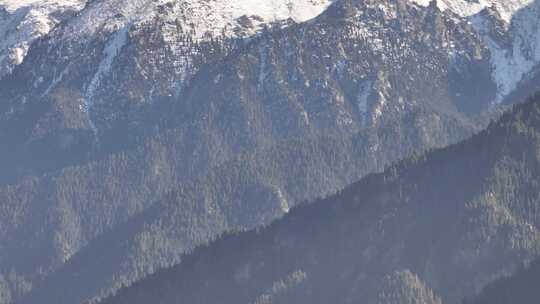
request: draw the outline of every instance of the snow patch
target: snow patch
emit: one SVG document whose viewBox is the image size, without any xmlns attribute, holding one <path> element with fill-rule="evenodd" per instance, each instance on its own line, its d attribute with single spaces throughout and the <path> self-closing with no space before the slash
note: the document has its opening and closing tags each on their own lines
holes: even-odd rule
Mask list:
<svg viewBox="0 0 540 304">
<path fill-rule="evenodd" d="M 289 213 L 290 211 L 290 207 L 288 202 L 281 190 L 280 188 L 276 187 L 275 186 L 275 191 L 280 204 L 280 207 L 284 214 L 285 213 Z"/>
<path fill-rule="evenodd" d="M 458 0 L 438 0 L 437 5 L 442 10 L 448 10 L 462 17 L 466 17 L 480 34 L 491 53 L 492 77 L 498 88 L 495 103 L 499 103 L 514 90 L 529 72 L 540 63 L 540 41 L 539 20 L 540 14 L 537 3 L 533 0 L 480 0 L 476 1 Z M 491 8 L 500 14 L 512 43 L 508 46 L 499 45 L 490 35 L 493 26 L 481 12 L 484 8 Z M 428 6 L 431 0 L 410 0 L 422 6 Z"/>
<path fill-rule="evenodd" d="M 22 63 L 26 54 L 28 50 L 29 49 L 25 46 L 20 46 L 18 47 L 12 48 L 10 51 L 9 57 L 12 63 L 13 63 L 16 65 L 18 65 Z"/>
<path fill-rule="evenodd" d="M 246 31 L 248 36 L 254 34 L 263 28 L 267 24 L 291 19 L 296 22 L 305 22 L 321 14 L 332 2 L 332 0 L 242 0 L 233 1 L 229 0 L 201 1 L 183 1 L 178 2 L 176 12 L 171 15 L 178 17 L 178 12 L 189 12 L 189 16 L 185 15 L 193 27 L 196 39 L 202 39 L 209 34 L 214 36 L 224 34 L 228 36 L 237 36 L 237 29 L 241 28 Z"/>
<path fill-rule="evenodd" d="M 493 69 L 493 78 L 498 88 L 497 97 L 495 101 L 499 103 L 516 88 L 519 83 L 527 73 L 531 71 L 538 62 L 538 59 L 525 57 L 520 47 L 521 40 L 519 37 L 514 41 L 513 48 L 509 50 L 500 48 L 498 45 L 489 38 L 487 38 L 491 53 L 491 61 Z"/>
<path fill-rule="evenodd" d="M 377 100 L 378 100 L 373 110 L 372 118 L 374 123 L 378 122 L 379 120 L 383 115 L 387 102 L 387 100 L 385 96 L 382 92 L 377 92 L 378 96 Z"/>
<path fill-rule="evenodd" d="M 315 17 L 324 11 L 334 0 L 241 0 L 237 1 L 227 0 L 109 0 L 101 1 L 89 1 L 87 6 L 81 11 L 77 17 L 70 20 L 56 38 L 67 41 L 82 42 L 97 35 L 103 35 L 99 31 L 113 32 L 115 28 L 121 28 L 130 25 L 134 27 L 143 27 L 147 23 L 151 23 L 157 18 L 163 21 L 160 34 L 169 49 L 176 59 L 172 64 L 176 75 L 171 85 L 178 96 L 184 80 L 189 75 L 197 50 L 194 43 L 206 41 L 216 37 L 234 37 L 248 38 L 262 31 L 268 23 L 288 24 L 288 20 L 303 22 Z M 102 74 L 100 71 L 88 86 L 90 95 L 99 84 Z M 188 40 L 179 39 L 179 26 L 183 33 L 190 36 Z M 106 72 L 107 58 L 99 69 Z"/>
<path fill-rule="evenodd" d="M 181 22 L 183 27 L 188 28 L 193 32 L 193 39 L 198 40 L 204 39 L 210 35 L 217 36 L 224 34 L 228 36 L 236 36 L 238 27 L 246 27 L 243 23 L 247 21 L 251 30 L 247 29 L 249 34 L 253 34 L 269 23 L 291 19 L 297 22 L 303 22 L 311 19 L 322 13 L 334 0 L 225 0 L 180 0 L 171 2 L 170 0 L 107 0 L 92 2 L 76 22 L 71 23 L 71 32 L 82 34 L 92 34 L 116 16 L 121 15 L 127 20 L 137 23 L 143 23 L 152 19 L 157 15 L 164 15 L 173 23 L 177 20 Z"/>
<path fill-rule="evenodd" d="M 5 7 L 9 12 L 13 12 L 23 7 L 37 7 L 44 8 L 51 7 L 55 8 L 62 7 L 77 7 L 83 5 L 85 1 L 77 0 L 0 0 L 0 7 Z"/>
<path fill-rule="evenodd" d="M 309 114 L 304 110 L 303 109 L 300 113 L 302 120 L 303 121 L 305 125 L 310 125 L 310 121 Z"/>
<path fill-rule="evenodd" d="M 105 57 L 100 63 L 97 70 L 92 79 L 87 89 L 87 110 L 90 108 L 92 100 L 94 96 L 96 91 L 100 84 L 103 77 L 108 74 L 111 69 L 114 60 L 117 56 L 123 47 L 127 43 L 128 35 L 128 27 L 123 27 L 114 34 L 105 47 L 103 53 Z"/>
<path fill-rule="evenodd" d="M 112 65 L 115 59 L 126 44 L 128 40 L 128 33 L 129 27 L 125 26 L 116 31 L 106 45 L 103 52 L 105 58 L 100 63 L 96 72 L 87 88 L 85 102 L 82 110 L 87 113 L 89 122 L 93 131 L 97 134 L 97 130 L 90 116 L 90 111 L 93 104 L 96 91 L 101 84 L 103 78 L 111 71 Z"/>
<path fill-rule="evenodd" d="M 535 0 L 479 0 L 475 1 L 461 0 L 438 0 L 437 3 L 438 7 L 443 11 L 448 10 L 462 17 L 469 17 L 477 14 L 484 9 L 490 7 L 495 9 L 498 11 L 505 22 L 510 23 L 513 16 L 517 11 L 533 3 Z M 428 6 L 433 0 L 411 0 L 412 2 L 422 6 Z"/>
<path fill-rule="evenodd" d="M 27 54 L 29 48 L 33 41 L 49 33 L 58 23 L 62 21 L 66 11 L 80 11 L 84 6 L 85 0 L 0 0 L 0 14 L 0 27 L 0 78 L 10 73 L 14 67 L 21 64 L 24 60 Z"/>
<path fill-rule="evenodd" d="M 499 103 L 516 88 L 526 75 L 540 63 L 540 23 L 539 19 L 540 15 L 540 9 L 538 4 L 533 4 L 521 9 L 519 12 L 514 15 L 508 27 L 510 42 L 510 46 L 500 46 L 490 35 L 492 26 L 486 16 L 479 14 L 470 18 L 471 22 L 486 44 L 490 51 L 491 55 L 491 63 L 493 70 L 492 77 L 498 88 L 497 96 L 495 102 Z"/>
</svg>

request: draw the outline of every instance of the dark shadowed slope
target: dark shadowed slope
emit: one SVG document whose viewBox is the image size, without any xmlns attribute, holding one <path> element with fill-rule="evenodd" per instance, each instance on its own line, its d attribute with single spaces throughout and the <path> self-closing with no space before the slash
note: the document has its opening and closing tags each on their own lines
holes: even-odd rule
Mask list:
<svg viewBox="0 0 540 304">
<path fill-rule="evenodd" d="M 539 302 L 540 296 L 540 259 L 535 259 L 528 267 L 524 267 L 511 276 L 509 277 L 502 278 L 488 285 L 476 299 L 469 301 L 465 301 L 464 304 L 534 304 Z"/>
<path fill-rule="evenodd" d="M 118 295 L 103 302 L 108 304 L 137 303 L 382 303 L 460 303 L 463 298 L 473 295 L 494 279 L 513 272 L 524 261 L 531 261 L 540 251 L 540 101 L 538 97 L 533 101 L 517 107 L 487 129 L 466 142 L 410 159 L 390 168 L 384 173 L 369 176 L 331 197 L 295 209 L 282 219 L 261 230 L 225 236 L 209 246 L 195 250 L 177 266 L 157 273 L 149 278 L 121 291 Z"/>
</svg>

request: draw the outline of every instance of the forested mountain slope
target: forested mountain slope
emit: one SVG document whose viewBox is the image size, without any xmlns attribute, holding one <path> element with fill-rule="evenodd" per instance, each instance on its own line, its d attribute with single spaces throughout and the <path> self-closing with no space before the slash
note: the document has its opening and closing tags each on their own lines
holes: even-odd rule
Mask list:
<svg viewBox="0 0 540 304">
<path fill-rule="evenodd" d="M 465 298 L 474 295 L 491 281 L 514 272 L 524 261 L 531 261 L 539 254 L 540 244 L 540 97 L 535 97 L 533 101 L 516 107 L 484 131 L 465 142 L 408 159 L 393 166 L 383 173 L 370 175 L 333 196 L 294 209 L 282 219 L 263 229 L 229 235 L 184 257 L 181 264 L 156 274 L 122 291 L 118 295 L 103 302 L 109 304 L 132 303 L 423 303 L 460 303 Z"/>
<path fill-rule="evenodd" d="M 59 303 L 73 303 L 79 297 L 102 296 L 124 284 L 129 284 L 156 269 L 177 263 L 183 253 L 227 230 L 250 229 L 269 222 L 285 213 L 299 202 L 338 191 L 343 185 L 359 179 L 368 172 L 379 171 L 388 163 L 398 159 L 402 155 L 412 153 L 416 150 L 414 143 L 420 141 L 426 134 L 419 130 L 406 135 L 415 140 L 396 148 L 395 144 L 403 134 L 396 134 L 385 130 L 380 134 L 363 132 L 347 138 L 325 136 L 284 141 L 273 146 L 242 154 L 189 183 L 179 185 L 162 199 L 156 199 L 152 206 L 140 212 L 124 224 L 105 232 L 104 236 L 90 242 L 77 253 L 73 254 L 67 262 L 43 283 L 36 283 L 33 294 L 26 301 L 52 297 Z M 370 140 L 378 141 L 381 149 L 393 152 L 382 156 L 370 147 Z M 79 288 L 81 281 L 85 282 L 83 291 Z M 21 256 L 21 265 L 26 260 Z M 105 218 L 111 215 L 105 214 L 100 217 Z"/>
</svg>

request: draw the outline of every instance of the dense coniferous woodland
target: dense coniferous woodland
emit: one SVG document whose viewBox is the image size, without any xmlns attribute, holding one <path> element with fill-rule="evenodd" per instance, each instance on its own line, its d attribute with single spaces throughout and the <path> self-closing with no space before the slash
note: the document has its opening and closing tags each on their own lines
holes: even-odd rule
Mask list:
<svg viewBox="0 0 540 304">
<path fill-rule="evenodd" d="M 514 273 L 524 261 L 532 261 L 540 252 L 540 99 L 537 95 L 525 104 L 517 106 L 476 136 L 459 144 L 412 157 L 389 168 L 384 173 L 371 175 L 332 196 L 295 208 L 283 218 L 260 230 L 229 234 L 183 258 L 180 265 L 161 271 L 105 300 L 105 304 L 136 303 L 382 303 L 460 303 L 497 278 Z"/>
</svg>

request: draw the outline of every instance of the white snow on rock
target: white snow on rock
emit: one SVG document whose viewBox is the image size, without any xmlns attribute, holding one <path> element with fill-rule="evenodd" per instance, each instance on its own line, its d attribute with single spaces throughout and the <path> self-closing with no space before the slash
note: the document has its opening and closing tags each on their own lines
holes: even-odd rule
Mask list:
<svg viewBox="0 0 540 304">
<path fill-rule="evenodd" d="M 245 22 L 252 23 L 254 33 L 266 24 L 291 19 L 297 22 L 303 22 L 313 18 L 322 13 L 334 0 L 203 0 L 179 0 L 175 1 L 165 0 L 108 0 L 91 3 L 82 16 L 71 26 L 74 33 L 91 33 L 116 16 L 121 15 L 125 23 L 130 22 L 134 23 L 152 19 L 157 14 L 164 14 L 172 20 L 180 20 L 184 25 L 193 29 L 195 38 L 202 39 L 209 34 L 214 36 L 224 34 L 234 36 L 234 30 Z M 158 6 L 164 9 L 158 10 Z"/>
<path fill-rule="evenodd" d="M 540 33 L 539 29 L 540 10 L 534 0 L 480 0 L 476 1 L 458 0 L 438 0 L 437 5 L 442 10 L 449 10 L 462 17 L 466 17 L 478 31 L 491 52 L 492 77 L 498 88 L 497 96 L 494 102 L 499 103 L 518 86 L 525 76 L 535 68 L 540 62 Z M 511 45 L 499 45 L 490 35 L 492 26 L 480 12 L 486 8 L 491 8 L 499 14 L 511 38 Z M 410 0 L 420 5 L 427 6 L 432 0 Z"/>
<path fill-rule="evenodd" d="M 22 7 L 39 7 L 47 9 L 48 8 L 54 8 L 65 7 L 69 8 L 78 7 L 84 3 L 84 1 L 78 0 L 0 0 L 0 6 L 4 7 L 9 11 L 13 12 Z"/>
<path fill-rule="evenodd" d="M 524 77 L 540 63 L 540 19 L 539 21 L 540 11 L 538 5 L 530 5 L 516 13 L 508 26 L 508 30 L 511 38 L 511 45 L 501 45 L 494 39 L 490 35 L 490 25 L 488 20 L 482 15 L 477 15 L 471 18 L 473 24 L 483 38 L 491 53 L 491 62 L 493 69 L 493 79 L 498 87 L 498 93 L 495 102 L 500 102 L 517 87 Z"/>
<path fill-rule="evenodd" d="M 237 35 L 237 27 L 250 23 L 244 35 L 254 34 L 266 24 L 291 19 L 297 22 L 302 22 L 313 18 L 321 13 L 330 5 L 333 0 L 184 0 L 177 1 L 163 0 L 107 0 L 90 2 L 85 9 L 87 0 L 0 0 L 0 78 L 6 75 L 17 65 L 22 63 L 32 42 L 38 38 L 48 34 L 60 21 L 57 17 L 66 11 L 82 11 L 79 17 L 72 20 L 68 26 L 67 35 L 74 35 L 84 38 L 104 28 L 113 32 L 113 28 L 120 28 L 130 23 L 143 22 L 152 18 L 158 13 L 158 7 L 169 3 L 173 4 L 168 6 L 172 11 L 167 14 L 172 18 L 185 20 L 184 24 L 192 27 L 195 39 L 204 39 L 208 34 L 215 35 L 225 34 L 232 36 Z"/>
<path fill-rule="evenodd" d="M 89 111 L 92 105 L 95 92 L 102 80 L 103 76 L 109 73 L 112 67 L 114 60 L 128 41 L 128 26 L 125 26 L 117 30 L 108 42 L 103 52 L 104 57 L 92 79 L 86 91 L 86 97 L 83 110 L 88 116 L 89 123 L 93 132 L 97 135 L 97 130 L 90 116 L 90 112 Z"/>
<path fill-rule="evenodd" d="M 268 24 L 292 20 L 296 22 L 305 22 L 321 14 L 334 0 L 124 0 L 104 0 L 98 1 L 76 0 L 0 0 L 0 78 L 10 73 L 15 66 L 23 62 L 33 41 L 51 32 L 64 16 L 64 12 L 73 11 L 81 13 L 75 18 L 71 19 L 63 33 L 66 39 L 78 38 L 82 41 L 100 31 L 105 31 L 105 35 L 115 36 L 119 28 L 129 32 L 129 25 L 147 22 L 158 15 L 172 23 L 180 21 L 184 30 L 191 33 L 194 40 L 203 40 L 210 36 L 249 37 L 258 33 Z M 538 20 L 539 13 L 534 0 L 437 0 L 438 7 L 442 10 L 448 10 L 472 22 L 484 39 L 492 53 L 493 79 L 499 87 L 497 101 L 501 100 L 514 89 L 527 74 L 540 63 Z M 490 37 L 483 20 L 479 20 L 480 12 L 489 6 L 497 11 L 510 32 L 513 42 L 511 47 L 499 45 Z M 88 87 L 90 97 L 99 85 L 100 81 L 108 72 L 116 56 L 105 50 L 97 73 Z M 181 58 L 180 54 L 188 53 L 183 45 L 173 45 L 170 50 L 178 52 L 178 74 L 190 64 L 190 58 Z M 177 28 L 171 27 L 170 33 L 165 26 L 162 34 L 165 40 L 174 42 Z M 434 0 L 409 0 L 422 6 L 426 6 Z"/>
<path fill-rule="evenodd" d="M 278 200 L 279 200 L 280 208 L 284 214 L 291 212 L 290 211 L 290 208 L 289 203 L 285 197 L 283 193 L 279 187 L 274 187 L 274 191 L 276 195 Z"/>
<path fill-rule="evenodd" d="M 291 19 L 296 22 L 304 22 L 313 18 L 320 14 L 331 4 L 332 0 L 239 0 L 235 1 L 225 0 L 216 0 L 212 1 L 185 1 L 179 2 L 178 8 L 178 12 L 186 12 L 190 15 L 183 16 L 192 23 L 195 31 L 196 37 L 200 39 L 209 34 L 216 36 L 222 34 L 233 36 L 235 35 L 235 29 L 242 28 L 246 30 L 248 35 L 254 34 L 265 25 L 271 23 Z"/>
<path fill-rule="evenodd" d="M 540 64 L 540 4 L 536 3 L 524 8 L 515 14 L 509 27 L 509 30 L 512 43 L 510 49 L 506 49 L 491 40 L 489 45 L 492 51 L 492 64 L 494 68 L 494 78 L 499 87 L 499 97 L 497 101 L 501 101 L 503 97 L 512 92 L 526 75 Z"/>
<path fill-rule="evenodd" d="M 80 11 L 84 6 L 85 0 L 0 0 L 0 78 L 10 73 L 14 66 L 21 64 L 24 60 L 30 46 L 33 41 L 47 34 L 60 22 L 64 12 L 69 11 Z"/>
<path fill-rule="evenodd" d="M 296 22 L 303 22 L 313 18 L 321 13 L 330 5 L 333 0 L 183 0 L 172 1 L 166 0 L 106 0 L 102 1 L 91 2 L 83 12 L 76 18 L 70 21 L 63 33 L 64 37 L 69 40 L 73 37 L 83 37 L 93 36 L 98 30 L 112 37 L 106 47 L 102 61 L 87 88 L 85 109 L 88 113 L 91 109 L 95 93 L 99 88 L 101 81 L 110 71 L 116 57 L 128 40 L 129 30 L 132 25 L 141 25 L 156 17 L 168 21 L 171 27 L 163 26 L 161 34 L 163 38 L 169 45 L 169 49 L 175 54 L 176 62 L 171 63 L 175 69 L 179 79 L 184 79 L 187 68 L 191 65 L 190 48 L 178 41 L 178 30 L 174 24 L 180 22 L 184 32 L 189 33 L 194 41 L 200 41 L 213 37 L 221 36 L 232 37 L 248 37 L 257 33 L 267 24 L 291 19 Z M 117 31 L 121 28 L 122 32 Z"/>
<path fill-rule="evenodd" d="M 489 7 L 495 8 L 501 15 L 501 16 L 506 22 L 510 22 L 514 13 L 526 6 L 534 2 L 534 0 L 479 0 L 475 1 L 459 0 L 437 0 L 438 7 L 442 10 L 449 10 L 462 17 L 469 17 L 478 13 L 482 10 Z M 410 0 L 413 2 L 426 7 L 432 0 Z"/>
</svg>

